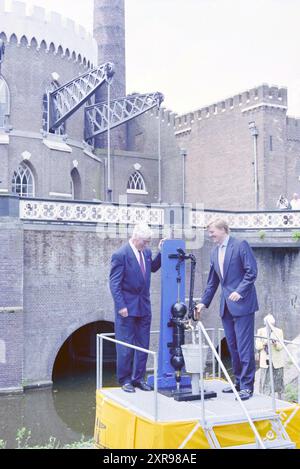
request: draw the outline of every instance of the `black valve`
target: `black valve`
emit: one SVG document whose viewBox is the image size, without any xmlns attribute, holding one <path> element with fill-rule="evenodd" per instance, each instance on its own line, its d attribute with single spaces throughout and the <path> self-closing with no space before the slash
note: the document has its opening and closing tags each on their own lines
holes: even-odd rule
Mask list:
<svg viewBox="0 0 300 469">
<path fill-rule="evenodd" d="M 173 340 L 170 346 L 171 357 L 170 362 L 175 371 L 176 382 L 180 382 L 181 378 L 181 370 L 184 365 L 184 360 L 181 348 L 185 341 L 184 326 L 184 318 L 187 312 L 187 306 L 183 303 L 177 302 L 172 306 L 171 311 L 172 316 L 171 318 L 170 325 L 173 330 Z"/>
</svg>

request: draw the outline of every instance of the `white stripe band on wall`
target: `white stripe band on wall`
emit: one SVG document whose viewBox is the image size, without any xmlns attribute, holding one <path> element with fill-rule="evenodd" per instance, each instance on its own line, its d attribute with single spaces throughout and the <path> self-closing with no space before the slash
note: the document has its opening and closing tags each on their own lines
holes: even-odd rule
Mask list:
<svg viewBox="0 0 300 469">
<path fill-rule="evenodd" d="M 62 193 L 54 192 L 50 192 L 49 195 L 51 196 L 62 197 L 66 197 L 71 198 L 74 196 L 71 194 Z"/>
</svg>

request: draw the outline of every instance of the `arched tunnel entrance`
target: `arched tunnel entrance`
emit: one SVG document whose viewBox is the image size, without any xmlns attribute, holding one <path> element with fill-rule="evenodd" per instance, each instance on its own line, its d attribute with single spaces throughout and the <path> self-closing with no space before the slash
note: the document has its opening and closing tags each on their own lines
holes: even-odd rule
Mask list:
<svg viewBox="0 0 300 469">
<path fill-rule="evenodd" d="M 96 371 L 96 335 L 100 333 L 114 333 L 114 324 L 110 322 L 102 321 L 88 324 L 75 331 L 63 344 L 57 356 L 53 367 L 52 378 L 54 384 L 66 378 L 75 378 L 81 375 L 87 376 L 90 375 L 92 379 L 95 379 Z M 106 385 L 114 385 L 115 375 L 116 351 L 115 346 L 112 342 L 104 341 L 103 345 L 104 357 L 103 361 L 104 377 L 107 382 Z"/>
<path fill-rule="evenodd" d="M 53 385 L 52 392 L 53 405 L 56 412 L 67 429 L 77 433 L 78 442 L 83 434 L 87 439 L 92 438 L 95 419 L 96 405 L 95 401 L 96 381 L 96 335 L 100 333 L 114 333 L 114 323 L 103 321 L 89 323 L 75 331 L 63 344 L 58 353 L 53 367 L 52 376 Z M 104 351 L 103 376 L 103 382 L 105 386 L 112 386 L 116 384 L 116 375 L 115 371 L 116 355 L 115 346 L 112 342 L 104 341 L 103 347 Z"/>
</svg>

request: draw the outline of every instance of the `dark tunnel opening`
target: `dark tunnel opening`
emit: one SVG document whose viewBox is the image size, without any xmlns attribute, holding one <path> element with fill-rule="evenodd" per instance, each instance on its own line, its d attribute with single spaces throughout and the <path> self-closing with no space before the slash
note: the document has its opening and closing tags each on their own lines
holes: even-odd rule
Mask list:
<svg viewBox="0 0 300 469">
<path fill-rule="evenodd" d="M 96 335 L 102 333 L 114 333 L 114 324 L 110 322 L 102 321 L 88 324 L 75 331 L 64 343 L 59 351 L 54 364 L 52 375 L 53 384 L 66 378 L 77 377 L 81 375 L 89 375 L 96 379 Z M 116 353 L 115 344 L 104 340 L 103 343 L 103 364 L 104 378 L 108 378 L 108 384 L 114 384 L 115 375 Z"/>
</svg>

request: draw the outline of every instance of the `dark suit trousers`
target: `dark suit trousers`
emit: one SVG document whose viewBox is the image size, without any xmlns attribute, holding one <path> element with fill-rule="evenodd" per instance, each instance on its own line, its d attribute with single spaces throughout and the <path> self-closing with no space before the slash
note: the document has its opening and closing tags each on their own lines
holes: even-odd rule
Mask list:
<svg viewBox="0 0 300 469">
<path fill-rule="evenodd" d="M 116 339 L 149 350 L 151 320 L 151 316 L 149 315 L 138 317 L 131 316 L 124 318 L 118 314 L 116 314 L 115 329 Z M 117 344 L 117 377 L 120 384 L 143 381 L 146 370 L 146 365 L 148 354 L 136 350 Z"/>
<path fill-rule="evenodd" d="M 240 386 L 240 389 L 249 389 L 253 391 L 255 372 L 254 338 L 254 314 L 245 315 L 236 317 L 231 315 L 226 305 L 224 313 L 222 318 L 223 326 L 229 350 L 231 356 L 233 372 L 235 376 L 236 384 Z"/>
</svg>

